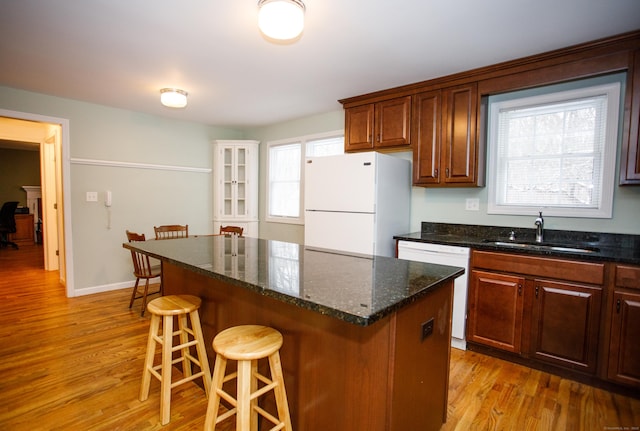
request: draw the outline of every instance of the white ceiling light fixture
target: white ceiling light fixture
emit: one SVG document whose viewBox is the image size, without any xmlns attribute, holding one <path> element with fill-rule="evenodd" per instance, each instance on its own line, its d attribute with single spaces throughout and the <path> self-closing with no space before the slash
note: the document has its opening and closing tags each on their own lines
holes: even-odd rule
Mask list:
<svg viewBox="0 0 640 431">
<path fill-rule="evenodd" d="M 259 11 L 258 16 L 258 25 L 262 33 L 269 38 L 280 40 L 287 40 L 294 39 L 300 35 L 304 27 L 305 4 L 300 0 L 258 0 Z"/>
<path fill-rule="evenodd" d="M 174 88 L 164 88 L 160 90 L 161 96 L 161 103 L 165 106 L 173 108 L 184 108 L 187 104 L 187 97 L 188 93 L 186 91 Z"/>
</svg>

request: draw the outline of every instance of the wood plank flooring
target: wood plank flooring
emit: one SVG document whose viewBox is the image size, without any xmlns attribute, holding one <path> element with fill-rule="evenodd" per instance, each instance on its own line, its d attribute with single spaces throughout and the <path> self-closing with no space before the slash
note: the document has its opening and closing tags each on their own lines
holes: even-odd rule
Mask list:
<svg viewBox="0 0 640 431">
<path fill-rule="evenodd" d="M 37 246 L 23 246 L 18 250 L 0 248 L 0 430 L 20 431 L 49 430 L 202 430 L 206 408 L 205 392 L 193 383 L 172 390 L 171 422 L 163 428 L 159 422 L 159 383 L 153 380 L 149 400 L 140 403 L 138 396 L 149 318 L 140 318 L 138 307 L 128 310 L 129 289 L 75 298 L 66 298 L 64 287 L 58 283 L 58 272 L 45 272 L 42 268 L 42 249 Z M 452 349 L 448 420 L 441 430 L 640 430 L 640 400 L 622 396 L 480 354 Z"/>
</svg>

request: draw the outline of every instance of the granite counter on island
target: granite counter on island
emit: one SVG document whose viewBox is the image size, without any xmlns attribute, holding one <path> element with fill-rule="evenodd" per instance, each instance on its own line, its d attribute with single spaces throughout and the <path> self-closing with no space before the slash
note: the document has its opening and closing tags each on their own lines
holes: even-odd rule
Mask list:
<svg viewBox="0 0 640 431">
<path fill-rule="evenodd" d="M 462 268 L 426 264 L 375 256 L 356 256 L 309 249 L 297 244 L 249 238 L 208 236 L 204 237 L 122 244 L 126 248 L 136 249 L 162 261 L 165 294 L 189 293 L 202 297 L 201 319 L 205 338 L 210 341 L 222 329 L 241 324 L 261 324 L 273 327 L 283 333 L 284 343 L 281 352 L 294 430 L 437 430 L 446 419 L 453 280 L 464 272 Z M 209 341 L 206 346 L 211 360 L 214 355 Z"/>
</svg>

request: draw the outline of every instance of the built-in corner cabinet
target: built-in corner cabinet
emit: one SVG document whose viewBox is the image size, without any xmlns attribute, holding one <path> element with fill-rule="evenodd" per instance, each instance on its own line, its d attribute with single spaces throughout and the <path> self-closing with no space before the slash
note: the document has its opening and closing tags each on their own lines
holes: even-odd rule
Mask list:
<svg viewBox="0 0 640 431">
<path fill-rule="evenodd" d="M 478 175 L 479 161 L 476 156 L 479 152 L 477 137 L 478 97 L 477 84 L 471 83 L 465 85 L 450 87 L 419 93 L 413 96 L 413 178 L 413 184 L 419 186 L 476 186 L 483 185 L 483 179 Z"/>
<path fill-rule="evenodd" d="M 345 152 L 381 149 L 401 149 L 410 145 L 411 99 L 411 95 L 388 100 L 351 107 L 345 109 Z"/>
<path fill-rule="evenodd" d="M 258 181 L 259 159 L 259 142 L 251 140 L 215 140 L 213 144 L 213 213 L 214 233 L 218 232 L 221 225 L 231 225 L 243 227 L 245 236 L 258 238 Z"/>
<path fill-rule="evenodd" d="M 629 76 L 627 80 L 631 87 L 631 105 L 629 135 L 624 137 L 623 142 L 620 165 L 620 185 L 640 185 L 640 50 L 636 50 L 634 54 L 634 59 L 629 71 Z"/>
</svg>

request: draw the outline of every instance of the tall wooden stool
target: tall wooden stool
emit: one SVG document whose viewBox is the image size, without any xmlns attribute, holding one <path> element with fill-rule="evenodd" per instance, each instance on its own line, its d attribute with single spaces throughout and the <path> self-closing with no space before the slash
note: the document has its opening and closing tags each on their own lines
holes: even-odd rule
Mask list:
<svg viewBox="0 0 640 431">
<path fill-rule="evenodd" d="M 189 295 L 169 295 L 154 299 L 146 306 L 151 315 L 151 319 L 139 401 L 145 401 L 149 395 L 151 375 L 155 376 L 161 383 L 161 396 L 160 415 L 162 425 L 166 425 L 170 420 L 170 407 L 171 389 L 179 385 L 193 380 L 202 377 L 207 397 L 211 383 L 210 371 L 202 333 L 198 311 L 201 304 L 200 298 Z M 172 364 L 182 363 L 183 378 L 172 383 Z M 156 342 L 162 346 L 160 364 L 154 366 L 154 361 L 156 354 Z M 174 332 L 173 316 L 177 316 L 178 324 L 178 330 Z M 190 346 L 196 346 L 197 358 L 190 354 Z M 201 368 L 199 372 L 193 374 L 191 363 Z M 174 336 L 179 336 L 180 344 L 173 347 Z M 172 354 L 180 350 L 180 356 L 174 360 Z M 191 323 L 189 327 L 189 318 Z"/>
<path fill-rule="evenodd" d="M 214 431 L 216 425 L 231 416 L 236 414 L 236 431 L 258 431 L 258 413 L 276 425 L 270 431 L 282 430 L 292 431 L 288 405 L 279 353 L 283 340 L 281 333 L 272 328 L 256 325 L 246 325 L 229 328 L 219 333 L 213 340 L 213 348 L 217 352 L 205 424 L 205 431 Z M 277 409 L 278 419 L 258 405 L 258 398 L 270 390 L 274 391 Z M 257 371 L 258 359 L 268 358 L 270 368 L 271 380 Z M 223 384 L 237 377 L 237 399 L 223 390 Z M 237 372 L 225 376 L 227 360 L 237 360 Z M 218 416 L 221 398 L 230 403 L 233 408 Z"/>
</svg>

